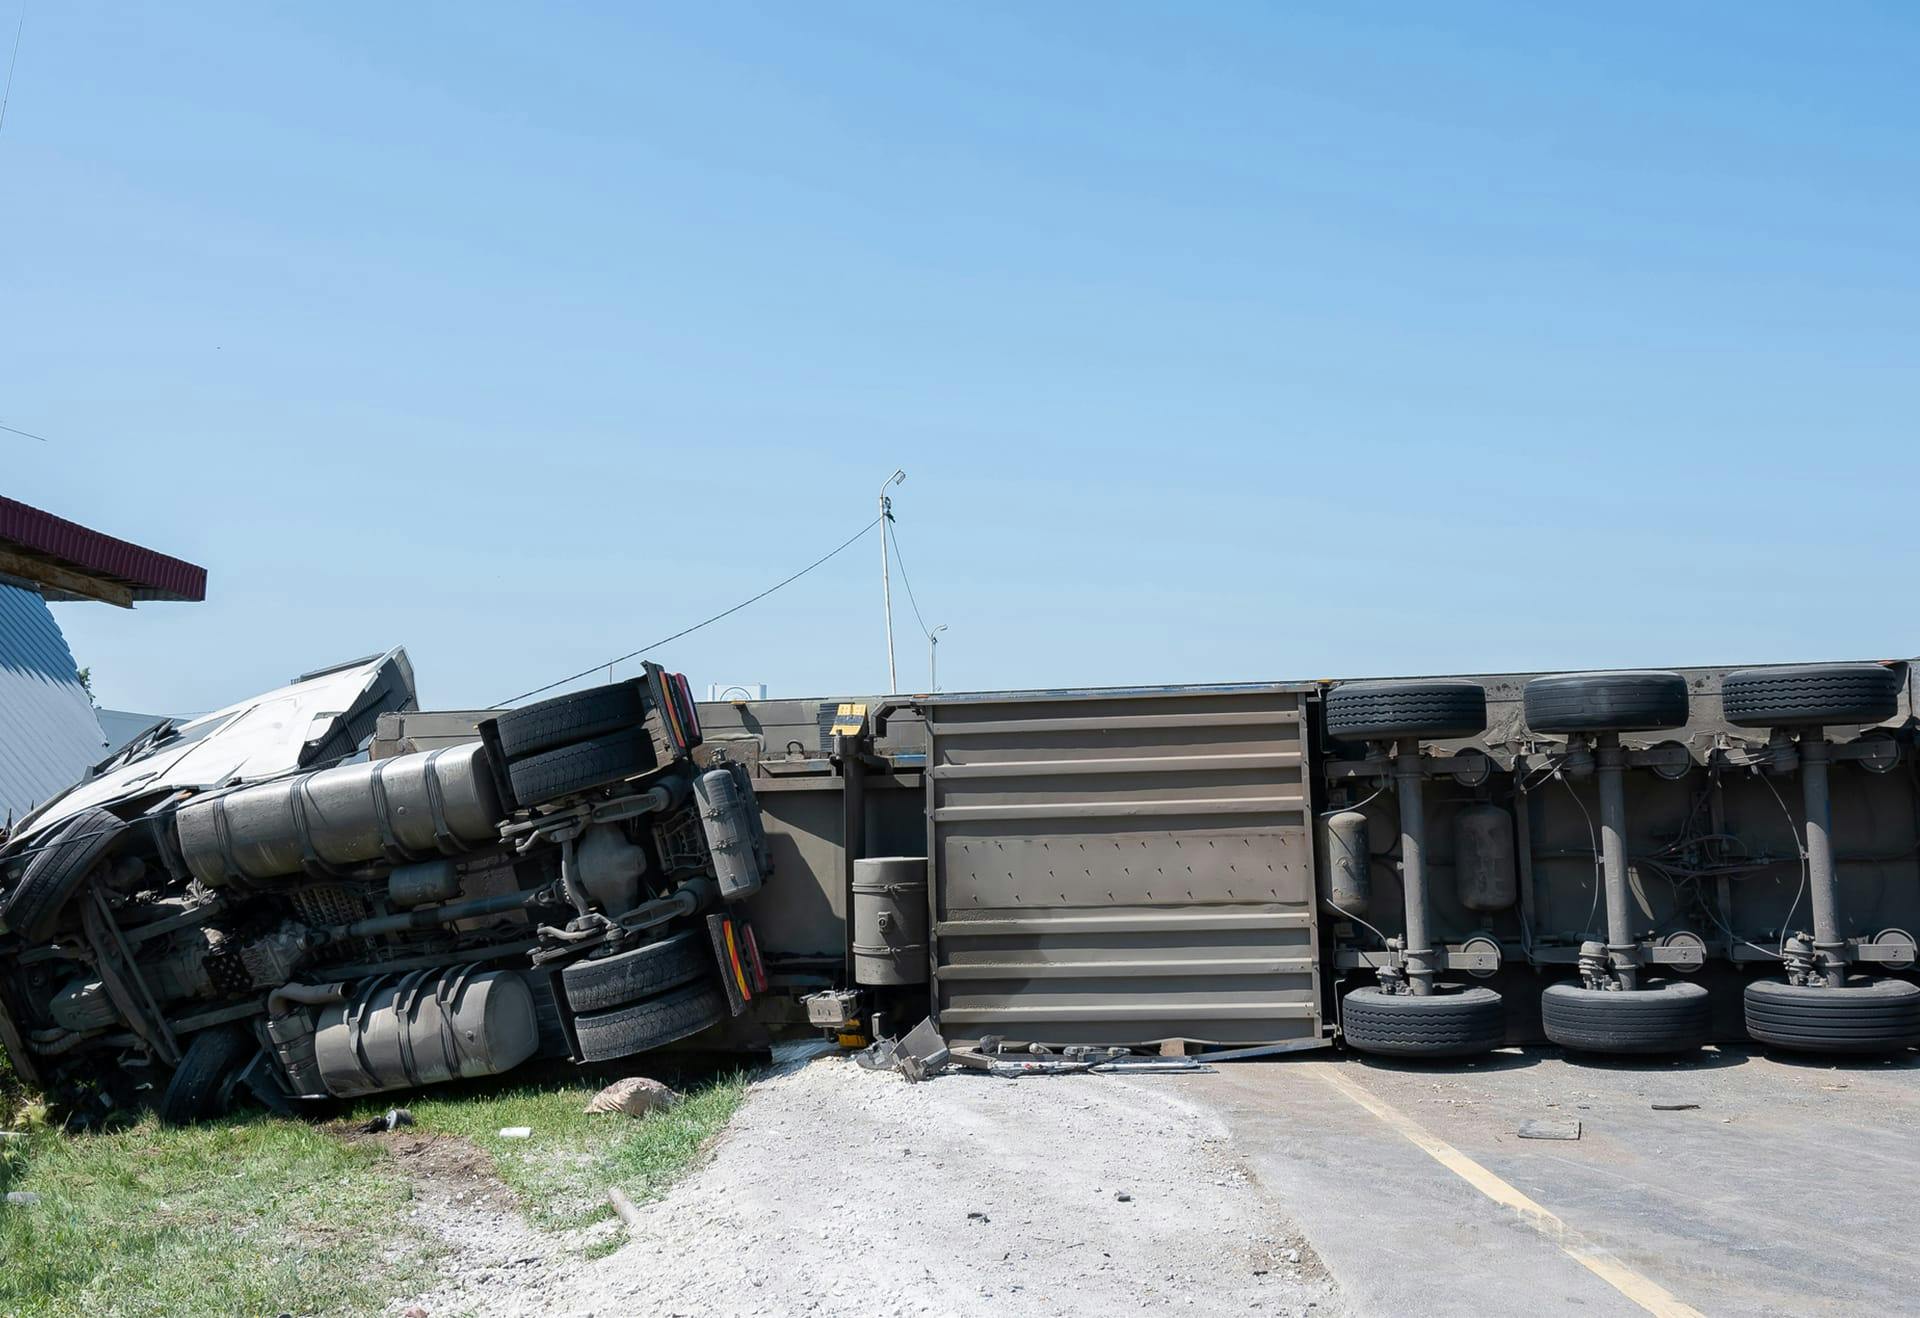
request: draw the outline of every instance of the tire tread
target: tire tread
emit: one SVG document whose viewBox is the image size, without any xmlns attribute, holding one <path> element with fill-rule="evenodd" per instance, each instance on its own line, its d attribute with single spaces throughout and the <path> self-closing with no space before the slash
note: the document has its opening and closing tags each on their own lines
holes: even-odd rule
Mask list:
<svg viewBox="0 0 1920 1318">
<path fill-rule="evenodd" d="M 586 1061 L 606 1061 L 653 1049 L 697 1033 L 728 1018 L 727 1001 L 715 984 L 697 983 L 645 1001 L 576 1017 L 575 1028 L 581 1054 Z"/>
<path fill-rule="evenodd" d="M 499 714 L 494 721 L 501 752 L 511 761 L 639 725 L 646 714 L 646 702 L 640 678 L 563 695 Z"/>
<path fill-rule="evenodd" d="M 712 949 L 694 932 L 684 932 L 610 957 L 572 962 L 561 970 L 561 980 L 570 1007 L 577 1013 L 598 1011 L 654 996 L 695 980 L 712 965 Z"/>
</svg>

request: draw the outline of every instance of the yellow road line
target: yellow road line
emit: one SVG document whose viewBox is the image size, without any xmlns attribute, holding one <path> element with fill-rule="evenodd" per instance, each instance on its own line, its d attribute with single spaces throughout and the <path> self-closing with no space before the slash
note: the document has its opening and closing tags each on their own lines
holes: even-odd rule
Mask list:
<svg viewBox="0 0 1920 1318">
<path fill-rule="evenodd" d="M 1526 1222 L 1572 1258 L 1647 1312 L 1663 1318 L 1705 1318 L 1700 1312 L 1678 1299 L 1658 1284 L 1627 1267 L 1606 1250 L 1591 1244 L 1545 1207 L 1343 1074 L 1338 1064 L 1314 1066 L 1314 1073 L 1493 1201 L 1516 1211 Z"/>
</svg>

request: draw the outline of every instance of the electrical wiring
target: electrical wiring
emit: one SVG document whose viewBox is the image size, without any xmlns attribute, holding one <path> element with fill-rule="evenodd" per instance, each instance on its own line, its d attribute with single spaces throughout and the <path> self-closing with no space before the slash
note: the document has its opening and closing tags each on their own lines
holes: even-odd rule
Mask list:
<svg viewBox="0 0 1920 1318">
<path fill-rule="evenodd" d="M 1769 777 L 1763 772 L 1760 778 L 1775 798 L 1787 820 L 1789 829 L 1799 854 L 1800 882 L 1793 901 L 1781 925 L 1781 938 L 1776 955 L 1784 959 L 1784 946 L 1790 934 L 1792 921 L 1808 885 L 1808 859 L 1805 843 L 1789 808 Z"/>
</svg>

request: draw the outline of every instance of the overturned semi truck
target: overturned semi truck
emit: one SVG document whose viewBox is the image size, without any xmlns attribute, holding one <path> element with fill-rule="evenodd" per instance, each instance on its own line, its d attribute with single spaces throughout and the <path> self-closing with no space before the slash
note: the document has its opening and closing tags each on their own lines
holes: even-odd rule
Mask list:
<svg viewBox="0 0 1920 1318">
<path fill-rule="evenodd" d="M 19 830 L 1 855 L 0 1040 L 46 1082 L 118 1091 L 144 1082 L 167 1114 L 191 1118 L 243 1092 L 277 1105 L 498 1072 L 536 1056 L 602 1061 L 670 1044 L 762 1048 L 777 1037 L 823 1031 L 851 1047 L 931 1019 L 948 1040 L 1132 1047 L 1170 1042 L 1277 1053 L 1335 1045 L 1405 1057 L 1453 1057 L 1544 1041 L 1586 1054 L 1681 1053 L 1717 1041 L 1813 1052 L 1886 1052 L 1920 1043 L 1920 794 L 1912 666 L 1899 662 L 700 702 L 666 672 L 509 711 L 417 711 L 396 651 L 320 697 L 274 693 L 241 710 L 292 700 L 269 751 L 229 728 L 221 754 L 194 750 L 214 715 L 133 748 Z"/>
<path fill-rule="evenodd" d="M 764 883 L 769 858 L 746 768 L 712 756 L 696 764 L 701 729 L 686 680 L 650 664 L 641 677 L 488 717 L 465 744 L 376 759 L 366 753 L 379 717 L 414 707 L 412 670 L 399 650 L 327 671 L 197 720 L 154 728 L 13 829 L 0 858 L 0 1038 L 18 1071 L 82 1123 L 145 1104 L 173 1122 L 205 1118 L 245 1095 L 274 1109 L 504 1072 L 535 1057 L 610 1061 L 724 1027 L 745 1005 L 725 984 L 764 982 L 738 904 Z"/>
<path fill-rule="evenodd" d="M 763 1031 L 822 1029 L 849 1042 L 901 1031 L 930 1015 L 948 1040 L 1131 1047 L 1172 1041 L 1281 1052 L 1332 1045 L 1406 1057 L 1461 1057 L 1502 1046 L 1553 1043 L 1584 1054 L 1682 1053 L 1713 1041 L 1813 1052 L 1895 1051 L 1920 1041 L 1915 933 L 1920 930 L 1920 769 L 1916 769 L 1913 666 L 1899 661 L 1633 672 L 1542 673 L 702 703 L 702 752 L 748 771 L 778 877 L 740 906 L 758 935 L 770 986 L 748 1013 Z M 462 744 L 485 712 L 400 714 L 382 723 L 387 752 Z"/>
</svg>

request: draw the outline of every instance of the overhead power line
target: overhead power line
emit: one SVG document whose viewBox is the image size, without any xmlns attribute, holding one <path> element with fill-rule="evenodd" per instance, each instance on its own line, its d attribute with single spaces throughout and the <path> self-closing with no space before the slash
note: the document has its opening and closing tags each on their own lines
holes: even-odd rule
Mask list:
<svg viewBox="0 0 1920 1318">
<path fill-rule="evenodd" d="M 4 127 L 6 112 L 10 99 L 11 89 L 21 41 L 26 13 L 26 0 L 22 0 L 21 12 L 16 28 L 16 34 L 9 62 L 4 91 L 0 91 L 0 128 Z"/>
<path fill-rule="evenodd" d="M 858 541 L 881 520 L 877 517 L 869 522 L 835 548 L 779 582 L 727 609 L 668 636 L 620 656 L 594 664 L 573 674 L 498 703 L 503 706 L 511 705 L 632 659 L 715 623 L 765 598 L 818 568 Z"/>
<path fill-rule="evenodd" d="M 46 437 L 10 426 L 0 425 L 0 431 L 4 431 L 46 443 L 50 442 Z"/>
<path fill-rule="evenodd" d="M 931 634 L 918 608 L 904 560 L 892 522 L 889 521 L 886 530 L 892 543 L 895 557 L 899 565 L 901 578 L 905 586 L 914 615 L 924 635 L 931 639 Z"/>
</svg>

